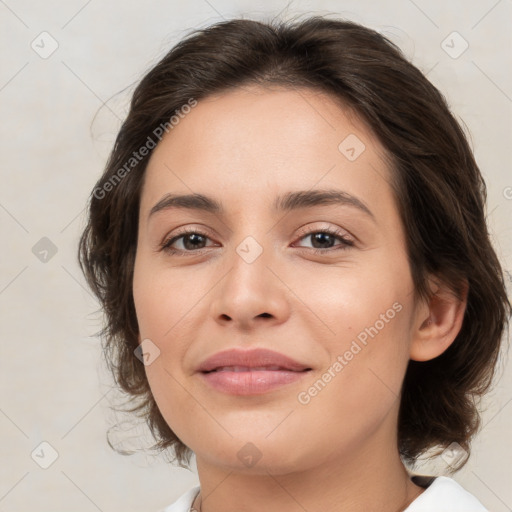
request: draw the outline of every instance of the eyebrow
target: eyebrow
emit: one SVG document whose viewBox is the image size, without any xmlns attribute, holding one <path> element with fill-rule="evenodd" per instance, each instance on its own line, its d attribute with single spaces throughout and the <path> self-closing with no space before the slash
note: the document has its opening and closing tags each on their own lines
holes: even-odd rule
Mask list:
<svg viewBox="0 0 512 512">
<path fill-rule="evenodd" d="M 370 217 L 375 221 L 375 216 L 364 202 L 355 196 L 343 191 L 337 190 L 318 190 L 310 190 L 289 192 L 281 196 L 277 197 L 273 204 L 273 208 L 274 212 L 288 212 L 300 209 L 309 208 L 326 205 L 335 205 L 350 206 L 358 209 Z M 148 216 L 149 217 L 158 212 L 174 208 L 180 208 L 205 212 L 222 215 L 225 211 L 221 203 L 215 199 L 198 193 L 182 195 L 167 194 L 154 205 L 151 209 Z"/>
</svg>

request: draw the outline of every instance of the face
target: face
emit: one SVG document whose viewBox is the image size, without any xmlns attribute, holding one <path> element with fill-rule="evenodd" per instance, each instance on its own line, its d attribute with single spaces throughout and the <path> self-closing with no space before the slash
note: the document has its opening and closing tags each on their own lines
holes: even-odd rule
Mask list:
<svg viewBox="0 0 512 512">
<path fill-rule="evenodd" d="M 395 442 L 400 389 L 409 357 L 411 331 L 414 321 L 413 285 L 406 253 L 404 233 L 389 182 L 391 174 L 383 159 L 384 149 L 358 117 L 324 94 L 310 90 L 263 89 L 251 86 L 201 100 L 158 144 L 149 161 L 141 197 L 139 229 L 133 288 L 140 338 L 155 356 L 145 368 L 154 398 L 171 429 L 201 460 L 227 468 L 257 472 L 271 467 L 274 474 L 315 466 L 331 458 L 352 458 L 370 449 L 374 442 Z M 200 194 L 210 200 L 170 200 L 170 196 Z M 212 355 L 234 349 L 236 359 Z M 252 350 L 268 349 L 290 359 Z"/>
</svg>

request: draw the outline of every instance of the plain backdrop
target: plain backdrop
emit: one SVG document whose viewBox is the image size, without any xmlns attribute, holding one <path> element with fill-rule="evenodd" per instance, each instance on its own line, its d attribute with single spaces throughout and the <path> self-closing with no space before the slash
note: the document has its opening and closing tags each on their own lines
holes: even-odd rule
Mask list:
<svg viewBox="0 0 512 512">
<path fill-rule="evenodd" d="M 179 40 L 192 30 L 232 17 L 268 19 L 280 13 L 283 20 L 303 13 L 335 15 L 371 26 L 391 38 L 445 95 L 454 113 L 464 123 L 488 186 L 488 220 L 495 245 L 506 269 L 512 269 L 511 221 L 512 203 L 511 147 L 512 79 L 512 0 L 448 1 L 444 0 L 272 1 L 190 0 L 186 2 L 157 0 L 141 2 L 87 0 L 56 1 L 0 0 L 0 78 L 1 160 L 0 214 L 2 246 L 0 284 L 1 339 L 0 376 L 0 511 L 151 512 L 169 504 L 198 481 L 195 472 L 177 468 L 140 450 L 130 457 L 117 454 L 106 443 L 106 432 L 118 419 L 109 408 L 117 394 L 101 360 L 100 344 L 95 335 L 101 325 L 98 305 L 85 286 L 76 261 L 76 248 L 88 196 L 103 168 L 135 83 Z M 512 415 L 512 373 L 504 352 L 495 387 L 486 400 L 482 432 L 476 437 L 470 462 L 454 477 L 494 512 L 512 510 L 512 489 L 510 478 Z M 120 446 L 143 446 L 144 428 L 120 428 Z M 425 470 L 441 474 L 447 467 L 440 462 Z"/>
</svg>

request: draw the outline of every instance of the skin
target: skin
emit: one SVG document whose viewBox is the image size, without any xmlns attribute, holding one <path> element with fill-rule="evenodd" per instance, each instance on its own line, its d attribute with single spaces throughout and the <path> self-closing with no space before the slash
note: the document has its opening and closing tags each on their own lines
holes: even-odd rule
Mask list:
<svg viewBox="0 0 512 512">
<path fill-rule="evenodd" d="M 410 480 L 399 457 L 396 440 L 400 390 L 409 359 L 430 360 L 446 350 L 459 331 L 465 306 L 440 283 L 431 282 L 435 294 L 430 301 L 415 301 L 403 229 L 389 181 L 391 176 L 381 144 L 355 114 L 319 91 L 249 86 L 202 100 L 160 141 L 149 161 L 141 197 L 139 230 L 133 289 L 141 340 L 149 339 L 160 349 L 160 355 L 145 369 L 153 395 L 169 427 L 195 452 L 204 512 L 258 511 L 371 511 L 394 512 L 403 509 L 423 491 Z M 258 396 L 234 396 L 211 389 L 196 373 L 196 366 L 214 353 L 232 347 L 265 347 L 285 354 L 313 368 L 302 380 Z M 286 213 L 274 213 L 271 207 L 275 197 L 293 190 L 338 189 L 357 197 L 372 211 L 373 217 L 350 205 L 320 205 Z M 402 308 L 306 405 L 299 402 L 297 396 L 314 384 L 361 333 L 397 302 Z M 167 192 L 177 194 L 202 193 L 224 204 L 224 215 L 172 207 L 149 216 L 150 210 Z M 196 228 L 207 236 L 194 252 L 193 245 L 184 246 L 187 236 L 174 242 L 175 254 L 161 250 L 162 243 L 171 239 L 184 227 Z M 337 146 L 351 133 L 365 144 L 365 150 L 352 162 Z M 235 250 L 248 235 L 254 238 L 264 251 L 249 264 Z M 335 235 L 331 244 L 315 245 L 311 234 L 326 228 L 336 229 L 354 245 L 344 247 Z M 261 458 L 251 467 L 236 455 L 248 442 L 253 444 Z"/>
</svg>

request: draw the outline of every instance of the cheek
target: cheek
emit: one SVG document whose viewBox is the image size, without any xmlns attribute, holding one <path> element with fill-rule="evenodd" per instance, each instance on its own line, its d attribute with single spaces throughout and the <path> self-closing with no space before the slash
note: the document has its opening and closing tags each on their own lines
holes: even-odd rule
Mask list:
<svg viewBox="0 0 512 512">
<path fill-rule="evenodd" d="M 372 326 L 376 326 L 379 332 L 388 332 L 395 328 L 399 317 L 405 317 L 400 311 L 409 301 L 410 281 L 408 273 L 376 261 L 359 268 L 354 265 L 339 268 L 327 267 L 315 269 L 314 278 L 306 272 L 302 273 L 300 269 L 288 278 L 289 285 L 299 298 L 303 298 L 304 309 L 302 319 L 309 318 L 311 328 L 315 319 L 321 329 L 318 334 L 329 346 L 342 348 L 348 338 L 362 333 L 361 338 L 365 337 L 364 333 L 368 329 L 375 332 Z M 403 269 L 408 269 L 406 261 Z"/>
<path fill-rule="evenodd" d="M 150 364 L 145 366 L 145 371 L 152 394 L 165 420 L 176 435 L 187 444 L 189 437 L 193 439 L 201 432 L 195 432 L 196 423 L 192 423 L 186 419 L 193 414 L 194 403 L 187 391 L 186 377 L 183 372 L 183 360 L 191 339 L 190 321 L 202 306 L 200 296 L 196 296 L 197 287 L 192 286 L 190 278 L 172 269 L 163 269 L 147 261 L 142 254 L 136 262 L 134 271 L 133 288 L 134 301 L 141 340 L 148 339 L 158 347 L 158 356 Z"/>
<path fill-rule="evenodd" d="M 401 297 L 393 302 L 392 298 L 384 294 L 384 300 L 354 298 L 345 310 L 337 310 L 336 320 L 330 323 L 336 333 L 328 343 L 329 363 L 303 387 L 301 395 L 297 397 L 299 405 L 297 417 L 301 420 L 297 425 L 298 432 L 304 432 L 304 443 L 311 432 L 324 432 L 323 437 L 315 439 L 318 445 L 332 450 L 333 440 L 342 439 L 346 441 L 340 448 L 344 453 L 365 443 L 384 422 L 393 421 L 390 414 L 397 414 L 402 383 L 408 360 L 408 310 Z M 281 441 L 285 442 L 287 433 L 283 431 Z"/>
<path fill-rule="evenodd" d="M 198 289 L 191 282 L 190 278 L 171 268 L 161 268 L 153 262 L 148 262 L 143 253 L 135 263 L 133 286 L 133 293 L 136 312 L 141 338 L 150 338 L 160 345 L 160 349 L 164 349 L 163 342 L 172 338 L 174 333 L 187 323 L 187 315 L 190 311 L 193 304 L 199 302 L 199 298 L 195 298 L 194 291 Z"/>
<path fill-rule="evenodd" d="M 149 366 L 145 367 L 147 377 L 152 394 L 160 412 L 167 424 L 177 437 L 187 446 L 193 446 L 196 440 L 204 436 L 205 424 L 209 417 L 203 417 L 201 421 L 197 421 L 202 412 L 191 394 L 187 390 L 189 386 L 183 377 L 170 367 L 167 354 L 163 354 Z"/>
<path fill-rule="evenodd" d="M 295 281 L 300 288 L 298 295 L 308 297 L 308 303 L 316 315 L 310 315 L 310 334 L 314 336 L 313 323 L 320 327 L 316 341 L 322 344 L 328 355 L 324 371 L 315 387 L 321 389 L 322 398 L 311 397 L 319 405 L 327 406 L 328 402 L 343 404 L 340 410 L 361 412 L 365 405 L 373 407 L 389 407 L 399 395 L 409 356 L 410 320 L 412 309 L 411 281 L 406 260 L 402 257 L 393 261 L 385 258 L 359 269 L 340 268 L 333 277 L 333 268 L 326 270 L 324 277 L 320 271 L 314 280 Z M 306 400 L 311 396 L 307 393 Z"/>
</svg>

